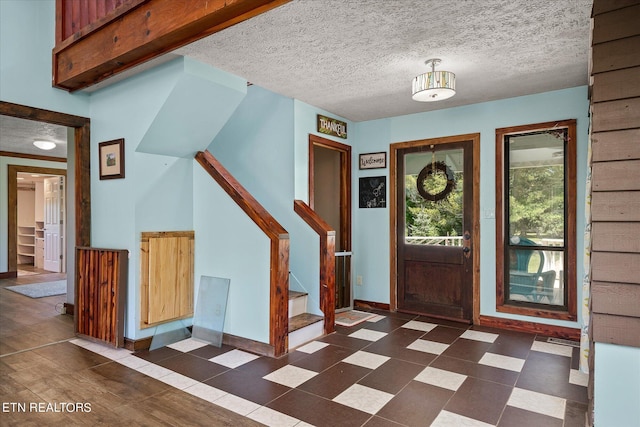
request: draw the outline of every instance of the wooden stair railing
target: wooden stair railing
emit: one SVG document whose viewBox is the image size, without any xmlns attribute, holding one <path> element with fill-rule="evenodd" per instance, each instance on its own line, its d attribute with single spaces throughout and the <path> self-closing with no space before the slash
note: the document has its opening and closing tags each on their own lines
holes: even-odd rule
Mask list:
<svg viewBox="0 0 640 427">
<path fill-rule="evenodd" d="M 303 200 L 294 200 L 294 210 L 313 230 L 317 232 L 320 238 L 320 308 L 324 315 L 324 333 L 328 334 L 335 331 L 335 237 L 336 233 L 329 224 L 325 221 L 312 209 Z"/>
<path fill-rule="evenodd" d="M 269 213 L 222 165 L 209 151 L 196 153 L 195 158 L 209 174 L 226 192 L 236 203 L 270 239 L 270 329 L 270 344 L 273 348 L 274 356 L 278 357 L 286 353 L 288 349 L 288 301 L 289 279 L 289 236 L 287 232 Z"/>
</svg>

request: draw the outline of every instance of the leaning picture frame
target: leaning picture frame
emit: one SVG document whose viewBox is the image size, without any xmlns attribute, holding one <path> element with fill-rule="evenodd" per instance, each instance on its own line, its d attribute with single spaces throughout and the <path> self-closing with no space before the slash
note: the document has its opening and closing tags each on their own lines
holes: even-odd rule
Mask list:
<svg viewBox="0 0 640 427">
<path fill-rule="evenodd" d="M 125 165 L 124 142 L 123 138 L 99 143 L 99 180 L 125 178 Z"/>
</svg>

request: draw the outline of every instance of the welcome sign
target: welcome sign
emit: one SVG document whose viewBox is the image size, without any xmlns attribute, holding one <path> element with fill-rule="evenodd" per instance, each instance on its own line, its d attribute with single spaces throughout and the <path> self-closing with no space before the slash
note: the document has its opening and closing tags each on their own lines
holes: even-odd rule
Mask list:
<svg viewBox="0 0 640 427">
<path fill-rule="evenodd" d="M 317 114 L 317 132 L 325 134 L 335 136 L 345 139 L 347 139 L 347 124 L 348 123 Z"/>
</svg>

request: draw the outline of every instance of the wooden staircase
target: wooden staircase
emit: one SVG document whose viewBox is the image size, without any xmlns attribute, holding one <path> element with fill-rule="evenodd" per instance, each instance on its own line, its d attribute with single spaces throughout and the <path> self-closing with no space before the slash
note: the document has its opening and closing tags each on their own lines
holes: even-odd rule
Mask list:
<svg viewBox="0 0 640 427">
<path fill-rule="evenodd" d="M 317 338 L 324 334 L 324 317 L 306 312 L 307 307 L 308 293 L 289 290 L 289 328 L 288 349 L 291 350 Z"/>
</svg>

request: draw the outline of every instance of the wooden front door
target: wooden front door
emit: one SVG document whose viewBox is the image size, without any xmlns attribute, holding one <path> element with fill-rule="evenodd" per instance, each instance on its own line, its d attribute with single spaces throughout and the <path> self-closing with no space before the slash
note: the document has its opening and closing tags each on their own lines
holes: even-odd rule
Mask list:
<svg viewBox="0 0 640 427">
<path fill-rule="evenodd" d="M 472 139 L 451 137 L 446 139 L 417 141 L 396 151 L 396 215 L 397 309 L 401 311 L 468 322 L 472 322 L 474 314 L 474 261 L 478 258 L 472 254 L 479 245 L 473 240 L 478 233 L 474 214 L 476 201 L 474 195 L 474 144 Z"/>
</svg>

